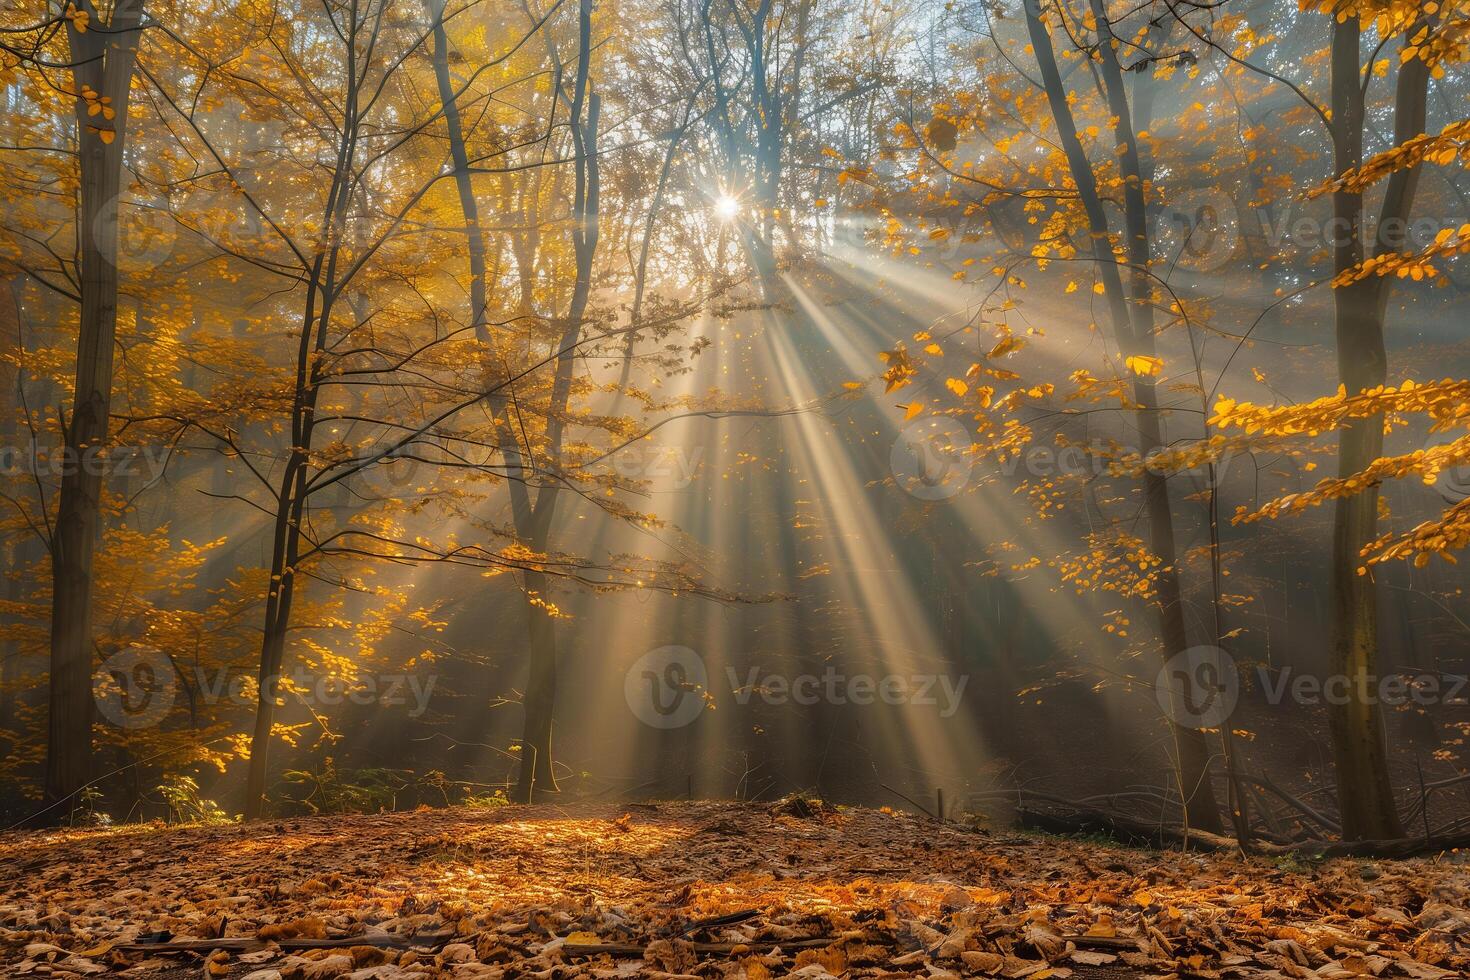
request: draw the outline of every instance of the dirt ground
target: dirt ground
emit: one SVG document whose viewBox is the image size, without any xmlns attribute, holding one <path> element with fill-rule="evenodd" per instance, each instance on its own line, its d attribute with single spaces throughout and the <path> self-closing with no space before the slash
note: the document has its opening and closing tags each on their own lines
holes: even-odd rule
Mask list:
<svg viewBox="0 0 1470 980">
<path fill-rule="evenodd" d="M 401 977 L 732 977 L 916 977 L 1099 978 L 1109 976 L 1392 978 L 1464 977 L 1470 964 L 1470 871 L 1458 853 L 1400 863 L 1347 860 L 1310 863 L 1126 849 L 1084 840 L 993 833 L 882 810 L 836 809 L 789 801 L 781 804 L 693 803 L 511 807 L 292 819 L 244 826 L 139 827 L 0 834 L 0 976 L 249 977 L 253 980 L 390 980 Z"/>
</svg>

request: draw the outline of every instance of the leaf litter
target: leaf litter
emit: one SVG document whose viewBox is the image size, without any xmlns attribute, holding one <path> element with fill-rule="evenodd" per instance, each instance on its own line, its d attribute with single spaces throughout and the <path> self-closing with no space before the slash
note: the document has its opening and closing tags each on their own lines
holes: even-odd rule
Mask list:
<svg viewBox="0 0 1470 980">
<path fill-rule="evenodd" d="M 156 825 L 0 834 L 0 975 L 7 977 L 224 977 L 254 980 L 399 980 L 403 978 L 732 980 L 991 977 L 1009 980 L 1088 980 L 1095 977 L 1270 978 L 1445 980 L 1470 970 L 1470 876 L 1460 854 L 1392 863 L 1342 859 L 1306 865 L 1232 855 L 1142 851 L 1068 838 L 994 834 L 899 813 L 785 801 L 775 805 L 730 803 L 584 804 L 301 818 L 239 826 L 170 828 Z"/>
</svg>

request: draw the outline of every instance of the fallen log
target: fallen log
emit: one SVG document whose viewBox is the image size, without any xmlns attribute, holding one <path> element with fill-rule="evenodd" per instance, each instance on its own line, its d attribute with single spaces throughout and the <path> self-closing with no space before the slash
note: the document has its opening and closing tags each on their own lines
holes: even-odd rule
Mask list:
<svg viewBox="0 0 1470 980">
<path fill-rule="evenodd" d="M 1186 830 L 1175 826 L 1150 824 L 1122 815 L 1080 807 L 1069 814 L 1019 808 L 1016 813 L 1022 827 L 1060 834 L 1099 833 L 1127 844 L 1150 846 L 1161 849 L 1178 848 L 1211 851 L 1243 850 L 1235 839 L 1198 830 Z M 1398 839 L 1353 841 L 1313 839 L 1281 843 L 1253 841 L 1247 851 L 1264 855 L 1333 858 L 1339 857 L 1399 859 L 1460 849 L 1470 849 L 1470 834 L 1447 835 Z"/>
<path fill-rule="evenodd" d="M 1320 840 L 1299 842 L 1288 845 L 1271 845 L 1258 848 L 1264 854 L 1313 854 L 1328 858 L 1339 857 L 1398 859 L 1470 848 L 1470 834 L 1385 840 L 1336 841 Z"/>
<path fill-rule="evenodd" d="M 1068 814 L 1017 807 L 1017 818 L 1022 828 L 1060 834 L 1095 833 L 1104 835 L 1124 843 L 1158 848 L 1181 847 L 1213 851 L 1237 846 L 1233 840 L 1196 831 L 1187 833 L 1168 825 L 1150 824 L 1121 815 L 1088 808 L 1078 807 Z"/>
</svg>

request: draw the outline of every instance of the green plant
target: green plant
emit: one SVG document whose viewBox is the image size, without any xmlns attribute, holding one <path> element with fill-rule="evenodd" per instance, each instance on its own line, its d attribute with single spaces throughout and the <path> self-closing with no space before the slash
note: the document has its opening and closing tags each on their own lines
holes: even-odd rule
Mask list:
<svg viewBox="0 0 1470 980">
<path fill-rule="evenodd" d="M 498 789 L 487 794 L 471 795 L 466 795 L 461 804 L 472 809 L 495 809 L 510 805 L 510 801 L 504 790 Z"/>
<path fill-rule="evenodd" d="M 395 808 L 398 793 L 410 784 L 401 771 L 382 768 L 338 769 L 329 755 L 314 769 L 286 771 L 282 776 L 285 781 L 302 787 L 306 793 L 297 800 L 314 813 L 336 814 L 381 812 Z"/>
<path fill-rule="evenodd" d="M 197 781 L 192 777 L 180 774 L 169 774 L 157 788 L 168 809 L 171 822 L 182 823 L 219 824 L 232 822 L 229 816 L 215 801 L 201 797 Z"/>
<path fill-rule="evenodd" d="M 86 826 L 101 827 L 110 826 L 113 822 L 110 815 L 98 809 L 97 805 L 102 797 L 101 791 L 93 785 L 88 785 L 81 788 L 77 794 L 78 807 L 71 813 L 71 822 L 73 826 Z"/>
</svg>

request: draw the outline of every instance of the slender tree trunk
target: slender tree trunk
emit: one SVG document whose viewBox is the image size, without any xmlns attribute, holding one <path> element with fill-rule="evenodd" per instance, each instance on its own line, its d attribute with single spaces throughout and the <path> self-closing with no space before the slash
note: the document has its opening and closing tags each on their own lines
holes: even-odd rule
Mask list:
<svg viewBox="0 0 1470 980">
<path fill-rule="evenodd" d="M 655 190 L 645 221 L 635 277 L 635 291 L 629 319 L 630 326 L 636 327 L 640 320 L 646 284 L 647 267 L 655 223 L 661 211 L 666 188 L 679 147 L 690 125 L 696 98 L 703 89 L 706 82 L 702 79 L 686 104 L 681 122 L 669 138 L 669 145 L 665 152 Z M 623 360 L 613 405 L 608 413 L 616 415 L 631 376 L 634 350 L 638 339 L 638 332 L 632 329 L 625 338 Z"/>
<path fill-rule="evenodd" d="M 1080 196 L 1088 215 L 1095 256 L 1121 350 L 1126 354 L 1152 355 L 1155 348 L 1152 326 L 1151 287 L 1148 275 L 1149 247 L 1136 148 L 1127 114 L 1127 101 L 1119 88 L 1111 107 L 1120 127 L 1119 141 L 1133 179 L 1124 179 L 1134 312 L 1129 310 L 1094 172 L 1078 137 L 1047 29 L 1041 19 L 1038 3 L 1024 3 L 1030 36 L 1054 120 Z M 1161 658 L 1164 662 L 1189 646 L 1178 571 L 1178 560 L 1167 481 L 1162 474 L 1146 471 L 1142 482 L 1149 527 L 1149 547 L 1162 563 L 1157 582 L 1161 638 Z M 1189 825 L 1218 834 L 1223 828 L 1210 777 L 1209 754 L 1202 733 L 1171 721 L 1180 789 Z M 1153 383 L 1140 375 L 1134 381 L 1134 399 L 1138 403 L 1137 424 L 1144 459 L 1162 444 L 1157 397 Z"/>
<path fill-rule="evenodd" d="M 1389 839 L 1403 836 L 1388 770 L 1383 725 L 1375 696 L 1379 664 L 1377 586 L 1371 571 L 1360 572 L 1363 549 L 1376 538 L 1379 489 L 1376 484 L 1334 501 L 1331 583 L 1332 637 L 1331 673 L 1348 679 L 1348 697 L 1328 705 L 1343 834 L 1346 839 Z M 1389 280 L 1373 276 L 1334 289 L 1339 378 L 1349 396 L 1383 384 L 1387 376 L 1384 330 Z M 1339 176 L 1362 165 L 1364 105 L 1361 83 L 1360 27 L 1355 16 L 1333 22 L 1331 48 L 1331 99 L 1335 173 Z M 1334 273 L 1341 274 L 1356 268 L 1364 259 L 1362 192 L 1342 189 L 1333 192 Z M 1399 68 L 1395 110 L 1396 144 L 1423 131 L 1429 72 L 1422 61 L 1414 57 Z M 1384 419 L 1376 415 L 1350 423 L 1340 432 L 1338 475 L 1345 478 L 1361 472 L 1383 453 Z M 1386 237 L 1393 222 L 1408 220 L 1420 173 L 1416 167 L 1394 174 L 1388 181 L 1378 227 L 1375 254 L 1393 250 Z"/>
<path fill-rule="evenodd" d="M 547 467 L 558 468 L 576 360 L 576 351 L 590 298 L 593 266 L 599 240 L 600 164 L 597 154 L 600 97 L 591 90 L 591 30 L 592 0 L 581 0 L 579 11 L 579 48 L 576 77 L 569 107 L 575 155 L 575 175 L 572 235 L 576 277 L 560 342 L 546 420 Z M 528 686 L 523 703 L 524 714 L 520 766 L 513 799 L 530 803 L 536 793 L 557 793 L 552 750 L 552 737 L 557 675 L 555 621 L 545 610 L 528 601 L 530 657 Z M 560 490 L 554 476 L 539 487 L 531 512 L 529 534 L 517 527 L 538 554 L 545 551 L 551 538 Z M 524 585 L 529 597 L 548 602 L 549 577 L 538 570 L 524 572 Z"/>
<path fill-rule="evenodd" d="M 266 610 L 257 681 L 257 699 L 247 775 L 244 819 L 255 820 L 264 816 L 269 754 L 281 669 L 283 664 L 295 584 L 294 568 L 299 547 L 299 526 L 303 511 L 305 459 L 293 451 L 278 499 Z"/>
<path fill-rule="evenodd" d="M 95 27 L 80 33 L 70 19 L 67 27 L 74 81 L 79 93 L 75 110 L 80 169 L 80 206 L 77 233 L 80 262 L 81 299 L 74 404 L 64 437 L 69 464 L 63 475 L 51 551 L 53 584 L 47 753 L 44 791 L 50 819 L 63 819 L 71 808 L 74 794 L 90 780 L 93 770 L 91 750 L 93 646 L 92 634 L 93 552 L 99 531 L 103 460 L 109 429 L 118 282 L 118 209 L 130 87 L 143 9 L 142 0 L 120 0 L 105 29 L 91 2 L 82 3 Z M 84 88 L 105 99 L 114 117 L 90 116 Z"/>
<path fill-rule="evenodd" d="M 448 68 L 448 40 L 443 25 L 444 3 L 431 0 L 431 14 L 434 18 L 433 61 L 440 100 L 443 105 L 460 204 L 465 223 L 471 279 L 471 313 L 476 337 L 484 351 L 487 388 L 496 387 L 489 381 L 501 372 L 490 360 L 492 339 L 487 326 L 488 283 L 483 229 L 469 171 L 463 126 Z M 556 649 L 553 619 L 528 603 L 529 681 L 523 701 L 525 725 L 521 742 L 522 764 L 515 798 L 529 802 L 539 787 L 543 791 L 556 791 L 552 751 L 552 723 L 556 685 Z M 497 419 L 497 433 L 507 465 L 512 518 L 518 534 L 528 541 L 535 539 L 535 520 L 526 480 L 526 452 L 521 449 L 518 435 L 510 420 L 508 399 L 498 394 L 490 397 L 492 411 Z M 528 594 L 543 596 L 548 585 L 544 573 L 527 571 L 523 581 Z M 522 302 L 530 296 L 530 277 L 523 274 Z M 521 260 L 523 273 L 528 263 Z"/>
<path fill-rule="evenodd" d="M 29 435 L 18 422 L 17 413 L 24 400 L 23 391 L 25 385 L 23 351 L 24 334 L 21 325 L 23 280 L 18 277 L 5 283 L 0 320 L 3 330 L 0 341 L 5 347 L 22 353 L 15 366 L 0 365 L 0 434 L 6 447 L 19 447 Z M 16 733 L 18 690 L 21 680 L 21 647 L 17 631 L 12 629 L 17 617 L 0 614 L 0 733 Z M 37 539 L 28 531 L 14 533 L 0 544 L 0 575 L 3 579 L 3 598 L 8 603 L 19 603 L 23 596 L 25 577 L 21 571 L 30 567 L 29 545 Z M 0 747 L 7 755 L 17 747 L 16 740 L 12 737 L 4 740 Z"/>
<path fill-rule="evenodd" d="M 344 122 L 332 182 L 325 202 L 323 226 L 328 232 L 324 249 L 317 252 L 309 269 L 307 290 L 299 336 L 288 456 L 277 495 L 268 594 L 258 675 L 259 686 L 248 770 L 244 816 L 248 821 L 264 816 L 270 745 L 279 677 L 283 666 L 299 562 L 302 523 L 305 518 L 316 407 L 324 375 L 321 354 L 327 349 L 329 328 L 336 292 L 336 270 L 350 202 L 351 178 L 359 117 L 357 75 L 353 70 L 344 107 Z M 357 56 L 350 43 L 345 50 L 349 61 Z"/>
</svg>

